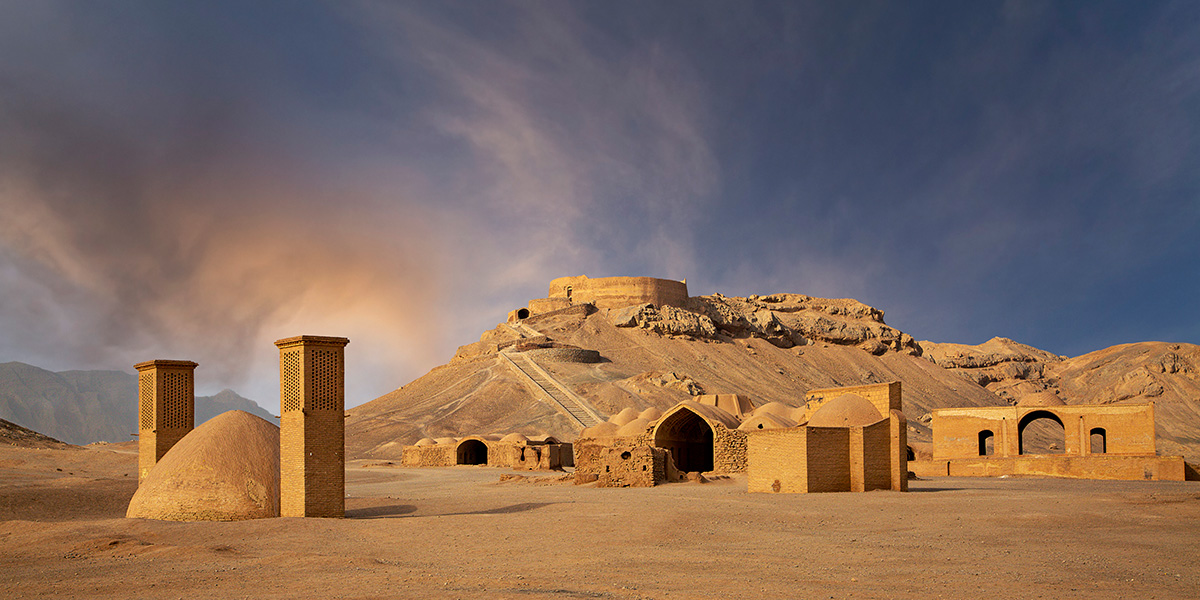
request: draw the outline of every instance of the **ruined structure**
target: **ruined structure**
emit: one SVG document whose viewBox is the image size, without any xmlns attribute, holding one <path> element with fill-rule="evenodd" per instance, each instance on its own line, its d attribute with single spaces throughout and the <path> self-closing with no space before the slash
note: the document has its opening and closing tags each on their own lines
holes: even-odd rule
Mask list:
<svg viewBox="0 0 1200 600">
<path fill-rule="evenodd" d="M 560 470 L 564 467 L 573 465 L 572 444 L 562 442 L 551 436 L 526 436 L 515 432 L 507 435 L 469 436 L 462 438 L 423 439 L 403 449 L 401 464 L 406 467 L 440 467 L 462 465 L 477 465 L 518 470 Z"/>
<path fill-rule="evenodd" d="M 280 434 L 280 465 L 281 517 L 344 517 L 344 469 L 345 461 L 344 438 L 344 348 L 350 340 L 340 337 L 300 336 L 275 341 L 280 353 L 281 417 Z"/>
<path fill-rule="evenodd" d="M 596 482 L 601 486 L 632 486 L 653 485 L 670 480 L 673 469 L 683 473 L 748 473 L 750 492 L 866 491 L 876 489 L 907 490 L 907 467 L 906 420 L 900 410 L 900 383 L 894 382 L 849 388 L 812 390 L 804 407 L 795 407 L 776 402 L 754 408 L 748 397 L 737 395 L 703 395 L 681 402 L 664 413 L 623 411 L 605 423 L 586 430 L 576 445 L 576 483 Z"/>
<path fill-rule="evenodd" d="M 1026 396 L 1014 406 L 974 408 L 949 408 L 932 410 L 933 460 L 911 463 L 917 475 L 967 476 L 1033 475 L 1102 479 L 1148 479 L 1185 480 L 1185 469 L 1183 457 L 1157 457 L 1153 403 L 1093 405 L 1066 405 L 1050 391 Z M 1047 430 L 1059 437 L 1048 449 L 1031 449 L 1027 438 L 1031 425 L 1039 421 L 1051 423 Z"/>
<path fill-rule="evenodd" d="M 194 370 L 198 365 L 192 361 L 159 359 L 140 363 L 134 366 L 138 373 L 138 408 L 139 484 L 143 481 L 158 461 L 180 440 L 194 429 Z"/>
<path fill-rule="evenodd" d="M 556 278 L 550 282 L 548 298 L 530 300 L 527 307 L 517 309 L 509 313 L 509 321 L 513 322 L 535 315 L 563 309 L 580 304 L 591 304 L 598 308 L 618 308 L 641 304 L 683 306 L 689 297 L 686 282 L 646 277 L 608 277 L 591 279 L 586 276 Z"/>
</svg>

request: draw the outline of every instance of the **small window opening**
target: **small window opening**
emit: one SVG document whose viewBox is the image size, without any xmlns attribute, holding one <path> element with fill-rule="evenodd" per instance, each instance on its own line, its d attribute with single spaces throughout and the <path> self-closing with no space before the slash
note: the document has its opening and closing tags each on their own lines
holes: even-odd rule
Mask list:
<svg viewBox="0 0 1200 600">
<path fill-rule="evenodd" d="M 984 430 L 978 433 L 978 456 L 989 456 L 994 455 L 994 433 L 989 430 Z M 911 447 L 909 451 L 911 455 Z"/>
<path fill-rule="evenodd" d="M 627 460 L 631 458 L 631 454 L 629 451 L 625 451 L 620 455 L 623 460 Z"/>
</svg>

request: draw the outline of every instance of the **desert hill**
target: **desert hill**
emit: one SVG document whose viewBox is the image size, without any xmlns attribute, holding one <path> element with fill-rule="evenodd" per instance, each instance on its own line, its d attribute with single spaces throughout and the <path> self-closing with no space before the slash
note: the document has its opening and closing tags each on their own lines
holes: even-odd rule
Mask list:
<svg viewBox="0 0 1200 600">
<path fill-rule="evenodd" d="M 757 405 L 774 401 L 800 405 L 809 389 L 902 380 L 905 403 L 913 441 L 929 440 L 929 430 L 919 419 L 935 407 L 1002 405 L 1002 398 L 921 356 L 922 350 L 912 337 L 885 324 L 882 311 L 853 300 L 830 300 L 792 293 L 738 298 L 716 295 L 690 298 L 684 307 L 639 305 L 621 309 L 599 309 L 587 304 L 537 315 L 514 324 L 503 323 L 482 335 L 480 341 L 460 348 L 453 360 L 395 391 L 348 411 L 347 446 L 348 456 L 397 457 L 401 446 L 425 438 L 508 432 L 543 433 L 574 440 L 582 426 L 553 406 L 510 361 L 543 350 L 537 364 L 603 418 L 625 409 L 666 408 L 701 392 L 748 394 Z M 596 350 L 600 363 L 560 361 L 544 350 Z"/>
<path fill-rule="evenodd" d="M 3 419 L 0 419 L 0 446 L 27 448 L 50 448 L 61 449 L 78 448 L 53 438 L 39 433 Z"/>
<path fill-rule="evenodd" d="M 86 444 L 100 441 L 121 442 L 130 440 L 130 434 L 136 432 L 137 398 L 137 375 L 118 371 L 73 371 L 54 372 L 19 362 L 0 363 L 0 417 L 71 444 Z M 243 410 L 272 421 L 273 416 L 253 402 L 228 389 L 212 396 L 197 396 L 195 404 L 196 425 L 229 410 Z"/>
<path fill-rule="evenodd" d="M 1102 404 L 1155 401 L 1156 424 L 1159 452 L 1165 454 L 1181 454 L 1193 460 L 1200 456 L 1200 346 L 1189 344 L 1146 342 L 1119 345 L 1071 358 L 1056 355 L 1003 338 L 995 338 L 977 346 L 920 342 L 926 356 L 942 367 L 979 384 L 1011 404 L 1026 394 L 1047 391 L 1055 393 L 1067 404 Z"/>
</svg>

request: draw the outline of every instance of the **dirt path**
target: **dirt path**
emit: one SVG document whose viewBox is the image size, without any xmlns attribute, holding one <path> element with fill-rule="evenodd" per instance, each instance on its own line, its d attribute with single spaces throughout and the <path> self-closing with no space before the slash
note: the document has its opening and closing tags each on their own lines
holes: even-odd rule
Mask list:
<svg viewBox="0 0 1200 600">
<path fill-rule="evenodd" d="M 123 519 L 124 504 L 133 491 L 123 474 L 133 464 L 128 455 L 96 455 L 88 472 L 84 453 L 67 459 L 65 451 L 0 451 L 0 587 L 4 598 L 635 598 L 1194 598 L 1200 588 L 1200 484 L 1193 482 L 1097 482 L 1047 479 L 940 479 L 914 482 L 912 493 L 748 495 L 741 476 L 704 485 L 676 484 L 650 489 L 593 489 L 535 478 L 498 482 L 503 471 L 481 467 L 410 469 L 349 465 L 347 519 L 276 519 L 231 523 L 173 523 Z"/>
</svg>

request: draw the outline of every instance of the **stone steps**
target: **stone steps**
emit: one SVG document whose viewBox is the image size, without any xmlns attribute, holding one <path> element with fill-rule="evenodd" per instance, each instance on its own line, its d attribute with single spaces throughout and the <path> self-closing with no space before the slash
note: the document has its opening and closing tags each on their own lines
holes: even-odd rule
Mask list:
<svg viewBox="0 0 1200 600">
<path fill-rule="evenodd" d="M 539 368 L 533 360 L 527 356 L 517 353 L 500 353 L 518 372 L 522 374 L 544 392 L 583 428 L 591 427 L 603 421 L 596 414 L 583 405 L 581 399 L 570 393 L 559 383 Z"/>
</svg>

